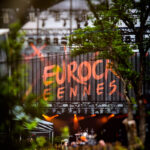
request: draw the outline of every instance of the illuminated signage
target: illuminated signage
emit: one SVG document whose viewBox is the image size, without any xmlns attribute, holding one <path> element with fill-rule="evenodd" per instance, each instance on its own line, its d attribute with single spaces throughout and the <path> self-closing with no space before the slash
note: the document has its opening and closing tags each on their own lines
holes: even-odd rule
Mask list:
<svg viewBox="0 0 150 150">
<path fill-rule="evenodd" d="M 66 48 L 64 47 L 65 53 L 61 54 L 50 55 L 46 57 L 43 56 L 41 52 L 46 45 L 44 45 L 39 48 L 32 44 L 31 46 L 34 52 L 28 56 L 24 55 L 25 60 L 28 60 L 32 62 L 32 65 L 30 65 L 32 74 L 32 84 L 33 88 L 32 91 L 36 91 L 36 93 L 42 93 L 38 89 L 42 90 L 44 100 L 48 100 L 49 95 L 55 95 L 56 101 L 88 101 L 89 99 L 93 101 L 97 100 L 102 101 L 108 101 L 114 99 L 113 97 L 118 97 L 114 100 L 124 99 L 121 93 L 122 93 L 121 82 L 114 71 L 109 67 L 109 60 L 101 60 L 103 59 L 95 60 L 95 53 L 85 54 L 87 55 L 81 55 L 73 58 L 68 54 L 66 52 Z M 52 87 L 55 82 L 57 85 L 56 87 Z M 36 56 L 37 59 L 33 60 L 32 58 Z M 39 68 L 41 70 L 40 73 L 38 72 Z M 42 79 L 42 84 L 40 83 Z M 37 68 L 37 70 L 34 69 Z M 44 84 L 44 88 L 43 85 L 41 85 Z"/>
<path fill-rule="evenodd" d="M 112 73 L 112 70 L 108 68 L 109 60 L 103 60 L 87 61 L 83 61 L 79 62 L 75 61 L 72 61 L 66 64 L 65 60 L 63 60 L 61 64 L 62 65 L 55 64 L 49 65 L 44 67 L 43 76 L 43 82 L 45 86 L 44 92 L 43 96 L 46 101 L 51 93 L 51 88 L 48 87 L 55 82 L 57 83 L 57 99 L 62 99 L 64 96 L 65 92 L 69 92 L 69 98 L 76 97 L 80 90 L 79 86 L 83 86 L 82 87 L 81 91 L 83 96 L 90 95 L 92 94 L 91 85 L 93 80 L 96 80 L 97 82 L 96 86 L 95 91 L 97 95 L 102 95 L 104 92 L 104 87 L 106 82 L 108 82 L 107 79 L 108 79 L 108 75 Z M 109 81 L 108 86 L 109 90 L 108 94 L 111 96 L 112 94 L 116 92 L 117 88 L 116 81 L 114 78 L 113 80 Z M 104 62 L 105 64 L 104 72 L 102 72 L 104 69 L 100 66 L 104 66 Z M 98 73 L 98 68 L 101 73 Z M 72 82 L 75 84 L 71 85 L 71 83 Z M 64 85 L 68 85 L 67 87 Z M 53 80 L 50 79 L 52 78 Z M 88 82 L 91 81 L 90 83 Z"/>
</svg>

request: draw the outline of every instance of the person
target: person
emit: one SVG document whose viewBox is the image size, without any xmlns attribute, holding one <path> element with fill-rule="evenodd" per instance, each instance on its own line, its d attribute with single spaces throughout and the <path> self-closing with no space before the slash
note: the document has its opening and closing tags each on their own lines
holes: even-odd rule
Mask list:
<svg viewBox="0 0 150 150">
<path fill-rule="evenodd" d="M 83 136 L 87 138 L 88 138 L 88 133 L 86 131 L 82 133 L 82 137 Z"/>
<path fill-rule="evenodd" d="M 78 139 L 77 137 L 76 144 L 79 145 L 80 145 L 82 141 L 81 142 L 80 136 Z"/>
<path fill-rule="evenodd" d="M 106 144 L 104 140 L 102 139 L 98 141 L 100 142 L 99 143 L 100 149 L 102 149 L 102 150 L 106 148 Z"/>
<path fill-rule="evenodd" d="M 62 150 L 68 150 L 68 139 L 63 139 L 61 143 L 62 147 Z"/>
<path fill-rule="evenodd" d="M 71 141 L 71 146 L 74 148 L 78 147 L 77 146 L 76 142 L 74 140 L 72 143 Z"/>
<path fill-rule="evenodd" d="M 81 138 L 80 136 L 81 141 L 80 145 L 86 145 L 88 141 L 86 137 L 82 135 Z"/>
<path fill-rule="evenodd" d="M 68 150 L 68 142 L 65 141 L 64 144 L 64 150 Z"/>
</svg>

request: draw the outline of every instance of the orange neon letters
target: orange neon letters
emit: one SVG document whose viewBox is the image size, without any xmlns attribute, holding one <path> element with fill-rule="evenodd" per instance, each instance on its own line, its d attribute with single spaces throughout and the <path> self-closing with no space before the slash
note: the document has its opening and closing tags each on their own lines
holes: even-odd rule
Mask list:
<svg viewBox="0 0 150 150">
<path fill-rule="evenodd" d="M 80 81 L 86 82 L 87 81 L 91 78 L 91 66 L 89 62 L 85 61 L 83 62 L 79 65 L 78 71 L 78 75 L 80 79 Z M 86 76 L 83 76 L 82 74 L 83 70 L 83 66 L 85 66 L 86 67 L 88 71 L 86 72 L 88 72 Z M 86 83 L 85 82 L 85 84 L 86 84 Z"/>
<path fill-rule="evenodd" d="M 117 81 L 114 80 L 110 82 L 109 87 L 112 88 L 113 88 L 109 93 L 109 95 L 111 95 L 115 92 L 117 88 L 116 84 L 113 84 Z"/>
<path fill-rule="evenodd" d="M 43 98 L 46 102 L 48 100 L 48 96 L 52 93 L 50 93 L 50 89 L 48 88 L 49 89 L 44 89 L 43 96 Z"/>
<path fill-rule="evenodd" d="M 62 84 L 65 82 L 66 74 L 66 68 L 64 60 L 63 63 L 63 67 L 61 80 L 60 78 L 59 80 L 60 68 L 61 67 L 57 66 L 56 75 L 56 80 L 57 84 L 61 85 Z"/>
<path fill-rule="evenodd" d="M 99 80 L 103 78 L 104 77 L 104 73 L 103 73 L 99 75 L 96 74 L 96 67 L 99 63 L 103 63 L 103 61 L 101 60 L 97 60 L 93 63 L 92 72 L 94 79 Z"/>
<path fill-rule="evenodd" d="M 59 89 L 58 87 L 57 94 L 57 98 L 59 99 L 63 98 L 63 95 L 61 94 L 64 94 L 64 87 L 60 87 Z"/>
<path fill-rule="evenodd" d="M 104 89 L 104 87 L 101 87 L 105 84 L 104 83 L 101 83 L 97 84 L 97 95 L 100 95 L 104 92 L 100 91 Z"/>
<path fill-rule="evenodd" d="M 49 65 L 51 66 L 47 66 L 44 68 L 43 81 L 45 86 L 47 86 L 53 83 L 55 81 L 51 80 L 50 81 L 50 77 L 52 77 L 56 75 L 56 74 L 57 73 L 53 72 L 48 73 L 48 71 L 53 69 L 55 66 L 56 65 Z M 47 79 L 48 79 L 48 80 L 47 81 Z"/>
<path fill-rule="evenodd" d="M 103 60 L 96 60 L 91 66 L 91 63 L 87 61 L 80 62 L 79 67 L 76 61 L 73 61 L 66 65 L 65 61 L 62 62 L 62 71 L 60 71 L 60 67 L 58 64 L 56 71 L 53 70 L 55 66 L 55 65 L 46 66 L 44 69 L 43 79 L 45 87 L 46 86 L 47 86 L 53 83 L 54 83 L 56 77 L 56 81 L 58 85 L 61 85 L 66 82 L 65 80 L 67 79 L 67 82 L 70 83 L 72 79 L 78 83 L 84 85 L 82 89 L 83 96 L 92 94 L 91 93 L 91 87 L 90 83 L 87 87 L 87 81 L 90 80 L 92 74 L 94 80 L 99 80 L 104 78 L 106 81 L 108 78 L 108 73 L 109 71 L 115 74 L 111 68 L 109 68 L 109 60 L 106 60 L 105 72 L 101 73 L 102 74 L 97 74 L 96 69 L 97 65 L 103 63 Z M 114 80 L 110 82 L 109 85 L 110 90 L 108 94 L 111 95 L 117 90 L 116 80 Z M 97 84 L 96 92 L 98 96 L 99 95 L 103 94 L 104 86 L 104 82 L 101 83 Z M 65 90 L 65 87 L 58 87 L 57 92 L 57 98 L 59 99 L 63 98 Z M 70 98 L 74 97 L 72 96 L 77 96 L 78 89 L 77 85 L 73 87 L 70 87 Z M 50 95 L 50 89 L 45 89 L 44 92 L 43 96 L 46 101 L 48 99 L 47 96 Z M 86 68 L 87 69 L 86 74 L 83 73 L 84 68 Z M 51 77 L 55 77 L 54 79 Z"/>
<path fill-rule="evenodd" d="M 73 96 L 77 96 L 77 86 L 74 87 L 76 88 L 72 88 L 71 86 L 70 91 L 70 97 L 71 99 L 73 94 Z"/>
<path fill-rule="evenodd" d="M 76 76 L 75 78 L 74 72 L 76 71 L 77 67 L 77 63 L 78 62 L 74 61 L 69 64 L 68 65 L 68 81 L 70 84 L 71 78 L 72 76 L 73 80 L 74 80 L 79 83 L 82 84 L 87 84 L 77 78 Z M 74 69 L 71 69 L 71 65 L 73 68 Z"/>
<path fill-rule="evenodd" d="M 84 97 L 86 92 L 88 96 L 89 94 L 90 96 L 90 90 L 91 88 L 89 83 L 88 90 L 86 86 L 84 86 L 83 91 L 83 95 Z"/>
</svg>

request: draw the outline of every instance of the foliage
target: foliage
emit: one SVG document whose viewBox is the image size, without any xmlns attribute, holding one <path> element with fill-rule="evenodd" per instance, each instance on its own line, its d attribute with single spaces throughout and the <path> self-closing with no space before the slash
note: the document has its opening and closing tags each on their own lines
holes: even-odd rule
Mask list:
<svg viewBox="0 0 150 150">
<path fill-rule="evenodd" d="M 150 38 L 144 38 L 140 43 L 138 36 L 138 32 L 141 32 L 141 34 L 148 30 L 148 25 L 146 25 L 146 21 L 148 17 L 149 9 L 148 5 L 148 1 L 144 1 L 144 6 L 141 1 L 136 3 L 136 2 L 129 0 L 127 1 L 123 0 L 115 0 L 111 2 L 105 1 L 98 4 L 94 4 L 94 2 L 87 0 L 90 8 L 93 14 L 93 27 L 84 27 L 86 28 L 76 30 L 70 37 L 70 45 L 74 45 L 77 46 L 73 49 L 72 54 L 73 56 L 90 52 L 99 52 L 99 57 L 105 59 L 109 59 L 112 61 L 111 66 L 117 73 L 121 78 L 128 81 L 131 87 L 135 87 L 138 83 L 140 79 L 140 74 L 134 70 L 133 65 L 130 61 L 130 57 L 134 54 L 133 51 L 134 48 L 138 48 L 142 56 L 144 56 L 150 47 L 148 42 L 146 42 L 141 46 L 145 40 L 149 42 Z M 118 27 L 121 20 L 130 30 L 132 30 L 135 35 L 136 43 L 134 44 L 127 43 L 122 40 L 123 38 L 121 32 Z M 144 19 L 143 29 L 142 32 L 140 27 L 137 31 L 135 28 L 137 21 L 142 21 L 139 15 L 143 15 Z M 140 4 L 147 8 L 141 12 Z"/>
<path fill-rule="evenodd" d="M 38 137 L 37 136 L 36 141 L 41 148 L 46 142 L 45 138 L 41 136 L 42 137 Z"/>
<path fill-rule="evenodd" d="M 70 37 L 70 45 L 75 45 L 76 47 L 72 50 L 72 56 L 92 52 L 99 52 L 99 58 L 106 59 L 111 59 L 110 67 L 113 68 L 123 82 L 124 84 L 124 88 L 125 92 L 124 93 L 128 98 L 128 102 L 132 103 L 128 94 L 128 90 L 134 89 L 136 96 L 136 101 L 142 94 L 142 84 L 144 80 L 145 64 L 145 59 L 146 53 L 150 47 L 149 43 L 143 41 L 149 41 L 150 39 L 149 37 L 145 38 L 144 37 L 145 32 L 147 32 L 149 26 L 146 23 L 150 9 L 147 1 L 141 1 L 136 3 L 136 2 L 130 0 L 126 1 L 118 0 L 110 2 L 109 1 L 105 1 L 98 4 L 95 4 L 88 0 L 87 0 L 90 8 L 93 14 L 93 27 L 84 27 L 86 28 L 76 30 Z M 136 44 L 125 42 L 123 41 L 123 37 L 119 29 L 118 25 L 120 21 L 124 22 L 124 23 L 135 36 Z M 134 69 L 133 65 L 130 60 L 130 59 L 134 53 L 133 50 L 134 48 L 138 48 L 140 53 L 140 71 L 138 72 Z M 138 20 L 141 23 L 139 28 L 136 30 L 136 24 Z M 139 33 L 141 34 L 142 38 L 139 37 Z M 141 16 L 145 17 L 142 20 Z M 144 8 L 141 7 L 146 7 Z"/>
<path fill-rule="evenodd" d="M 133 54 L 131 47 L 130 48 L 128 44 L 122 42 L 120 33 L 117 29 L 117 27 L 113 27 L 115 31 L 108 29 L 108 31 L 101 31 L 101 26 L 97 25 L 96 27 L 85 27 L 87 28 L 77 30 L 71 37 L 71 43 L 69 44 L 74 44 L 79 46 L 73 50 L 72 54 L 74 55 L 78 55 L 82 53 L 95 52 L 100 51 L 99 56 L 101 58 L 109 59 L 114 63 L 110 65 L 112 66 L 110 67 L 114 68 L 118 75 L 120 75 L 124 78 L 132 78 L 134 75 L 135 79 L 136 77 L 135 71 L 132 70 L 132 65 L 128 60 Z M 109 23 L 108 21 L 107 23 L 106 30 Z M 78 42 L 79 40 L 81 45 L 78 44 Z M 95 30 L 96 32 L 91 32 Z M 85 41 L 83 42 L 81 44 L 81 41 Z M 111 22 L 110 25 L 111 27 Z M 83 33 L 80 32 L 82 31 Z"/>
<path fill-rule="evenodd" d="M 145 114 L 144 103 L 141 99 L 143 92 L 143 84 L 145 75 L 146 59 L 146 54 L 150 47 L 150 37 L 144 34 L 149 31 L 148 17 L 150 13 L 150 0 L 138 0 L 140 1 L 129 0 L 95 1 L 87 0 L 89 7 L 92 12 L 93 16 L 91 17 L 93 22 L 93 27 L 84 27 L 86 28 L 76 30 L 69 38 L 70 40 L 70 45 L 75 45 L 75 47 L 72 51 L 72 56 L 91 52 L 96 53 L 94 52 L 99 52 L 98 58 L 107 59 L 111 60 L 109 67 L 115 70 L 115 71 L 120 78 L 123 84 L 124 88 L 124 95 L 125 99 L 128 103 L 129 108 L 128 111 L 128 119 L 131 120 L 133 119 L 133 106 L 130 104 L 138 104 L 138 110 L 140 118 L 139 123 L 139 133 L 140 139 L 144 144 L 145 138 Z M 128 33 L 134 35 L 135 39 L 135 43 L 134 44 L 129 41 L 124 41 L 123 38 L 122 33 L 119 29 L 120 21 L 129 29 Z M 136 71 L 130 59 L 134 53 L 132 52 L 135 48 L 139 50 L 140 57 L 139 62 L 140 64 L 139 71 Z M 135 95 L 135 100 L 130 96 L 129 91 L 133 88 Z M 127 141 L 130 142 L 133 138 Z M 132 135 L 132 132 L 129 133 Z"/>
<path fill-rule="evenodd" d="M 61 143 L 61 136 L 55 136 L 54 141 L 54 143 Z"/>
<path fill-rule="evenodd" d="M 132 46 L 127 43 L 123 42 L 121 33 L 117 25 L 119 21 L 119 17 L 117 17 L 117 15 L 115 5 L 112 5 L 109 9 L 106 4 L 102 3 L 96 7 L 98 12 L 97 14 L 98 20 L 97 18 L 93 21 L 94 27 L 84 27 L 86 28 L 76 30 L 70 37 L 70 45 L 74 44 L 74 45 L 78 46 L 72 50 L 72 56 L 90 52 L 95 52 L 99 51 L 99 58 L 108 59 L 110 59 L 113 63 L 110 64 L 113 69 L 115 70 L 118 75 L 124 79 L 131 81 L 134 77 L 134 81 L 138 80 L 139 75 L 140 74 L 134 71 L 136 70 L 133 70 L 133 67 L 129 59 L 133 54 L 132 48 L 133 50 L 134 45 L 132 45 Z"/>
<path fill-rule="evenodd" d="M 49 144 L 46 138 L 42 136 L 39 136 L 37 137 L 34 139 L 35 138 L 30 138 L 29 141 L 31 145 L 30 147 L 25 148 L 25 150 L 31 150 L 36 149 L 45 150 L 46 148 L 46 150 L 49 148 L 47 147 L 52 147 L 50 143 Z"/>
<path fill-rule="evenodd" d="M 33 129 L 37 125 L 38 121 L 38 118 L 40 118 L 42 113 L 44 113 L 44 109 L 39 109 L 44 107 L 47 106 L 47 102 L 40 98 L 37 99 L 33 94 L 25 94 L 24 89 L 24 74 L 27 75 L 24 70 L 24 66 L 20 64 L 21 58 L 21 53 L 23 41 L 23 34 L 19 32 L 20 27 L 18 23 L 17 23 L 10 26 L 10 34 L 9 32 L 8 40 L 1 43 L 2 50 L 6 55 L 6 61 L 7 65 L 5 69 L 7 70 L 7 73 L 0 76 L 0 120 L 0 131 L 3 138 L 3 140 L 1 136 L 0 144 L 5 146 L 6 149 L 23 149 L 27 146 L 30 146 L 26 139 L 29 137 L 29 130 Z M 27 88 L 31 88 L 30 84 L 29 87 Z"/>
<path fill-rule="evenodd" d="M 69 128 L 66 126 L 62 128 L 61 131 L 61 135 L 62 139 L 63 139 L 67 138 L 68 140 L 69 134 Z"/>
<path fill-rule="evenodd" d="M 114 148 L 116 150 L 128 150 L 126 148 L 121 145 L 121 143 L 117 142 L 116 141 Z"/>
</svg>

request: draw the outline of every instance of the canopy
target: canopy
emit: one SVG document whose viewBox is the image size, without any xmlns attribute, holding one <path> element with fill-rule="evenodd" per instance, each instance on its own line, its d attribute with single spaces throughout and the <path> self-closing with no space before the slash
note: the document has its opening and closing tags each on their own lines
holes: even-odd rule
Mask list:
<svg viewBox="0 0 150 150">
<path fill-rule="evenodd" d="M 49 133 L 53 132 L 53 123 L 42 120 L 39 120 L 37 127 L 33 130 L 32 129 L 32 133 L 36 133 L 34 134 L 39 133 Z"/>
</svg>

